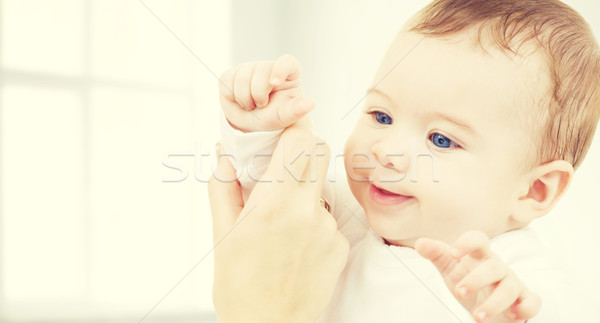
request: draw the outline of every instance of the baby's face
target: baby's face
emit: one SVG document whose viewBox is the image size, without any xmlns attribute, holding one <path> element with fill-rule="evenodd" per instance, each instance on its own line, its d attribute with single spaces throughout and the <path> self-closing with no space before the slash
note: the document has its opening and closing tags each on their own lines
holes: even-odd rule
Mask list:
<svg viewBox="0 0 600 323">
<path fill-rule="evenodd" d="M 537 55 L 525 59 L 509 58 L 497 51 L 486 47 L 487 55 L 471 42 L 459 41 L 460 36 L 447 40 L 427 37 L 397 65 L 398 61 L 424 36 L 403 31 L 395 39 L 383 60 L 372 84 L 372 90 L 366 98 L 365 107 L 356 127 L 346 143 L 345 162 L 350 187 L 354 195 L 365 210 L 370 227 L 379 235 L 393 244 L 411 246 L 419 237 L 428 237 L 452 243 L 459 235 L 469 230 L 482 230 L 492 237 L 516 227 L 510 216 L 519 197 L 527 195 L 527 172 L 526 163 L 531 160 L 533 145 L 528 128 L 526 106 L 535 104 L 533 99 L 544 81 L 539 72 L 542 61 Z"/>
</svg>

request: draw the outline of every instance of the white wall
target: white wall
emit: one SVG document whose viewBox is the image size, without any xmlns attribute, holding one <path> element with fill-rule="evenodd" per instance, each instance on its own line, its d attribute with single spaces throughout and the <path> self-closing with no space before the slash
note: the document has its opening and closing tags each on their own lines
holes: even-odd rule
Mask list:
<svg viewBox="0 0 600 323">
<path fill-rule="evenodd" d="M 229 1 L 91 0 L 0 0 L 0 264 L 0 322 L 33 321 L 139 321 L 152 309 L 145 322 L 195 320 L 213 317 L 211 300 L 212 256 L 203 257 L 212 249 L 210 217 L 208 210 L 206 185 L 194 179 L 194 153 L 211 152 L 218 137 L 218 109 L 217 80 L 211 72 L 218 73 L 231 65 L 231 9 Z M 182 173 L 164 166 L 163 162 L 189 168 L 189 178 L 180 182 L 166 182 L 180 178 Z M 166 158 L 167 154 L 192 154 Z"/>
</svg>

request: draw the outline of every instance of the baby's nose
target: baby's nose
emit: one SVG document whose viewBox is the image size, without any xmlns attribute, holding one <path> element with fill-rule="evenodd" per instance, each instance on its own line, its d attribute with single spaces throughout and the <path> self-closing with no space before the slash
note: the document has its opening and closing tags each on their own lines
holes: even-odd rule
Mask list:
<svg viewBox="0 0 600 323">
<path fill-rule="evenodd" d="M 379 164 L 384 167 L 392 169 L 400 173 L 407 173 L 410 163 L 410 158 L 403 152 L 399 152 L 397 148 L 392 150 L 388 148 L 388 144 L 384 142 L 379 142 L 372 146 L 372 153 Z"/>
</svg>

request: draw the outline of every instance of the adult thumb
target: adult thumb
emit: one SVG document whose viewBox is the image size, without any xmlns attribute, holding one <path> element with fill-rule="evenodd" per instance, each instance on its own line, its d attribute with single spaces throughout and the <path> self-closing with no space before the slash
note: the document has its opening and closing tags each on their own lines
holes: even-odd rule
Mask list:
<svg viewBox="0 0 600 323">
<path fill-rule="evenodd" d="M 217 166 L 208 184 L 208 191 L 213 223 L 213 238 L 215 243 L 221 239 L 231 228 L 237 220 L 244 206 L 240 184 L 237 179 L 236 170 L 227 156 L 221 154 L 222 146 L 219 142 L 217 145 Z"/>
<path fill-rule="evenodd" d="M 302 97 L 298 97 L 291 100 L 288 104 L 281 107 L 278 111 L 278 117 L 282 125 L 286 127 L 295 123 L 308 113 L 314 109 L 315 105 L 314 101 L 307 98 Z"/>
</svg>

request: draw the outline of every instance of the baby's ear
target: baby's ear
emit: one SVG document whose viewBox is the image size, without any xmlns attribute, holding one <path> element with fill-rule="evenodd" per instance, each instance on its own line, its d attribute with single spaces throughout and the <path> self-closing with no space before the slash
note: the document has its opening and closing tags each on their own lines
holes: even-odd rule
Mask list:
<svg viewBox="0 0 600 323">
<path fill-rule="evenodd" d="M 536 167 L 529 173 L 528 188 L 527 193 L 519 198 L 516 209 L 511 216 L 512 220 L 525 224 L 536 218 L 543 216 L 549 212 L 566 191 L 572 179 L 574 171 L 572 165 L 566 161 L 562 160 L 555 160 Z"/>
</svg>

